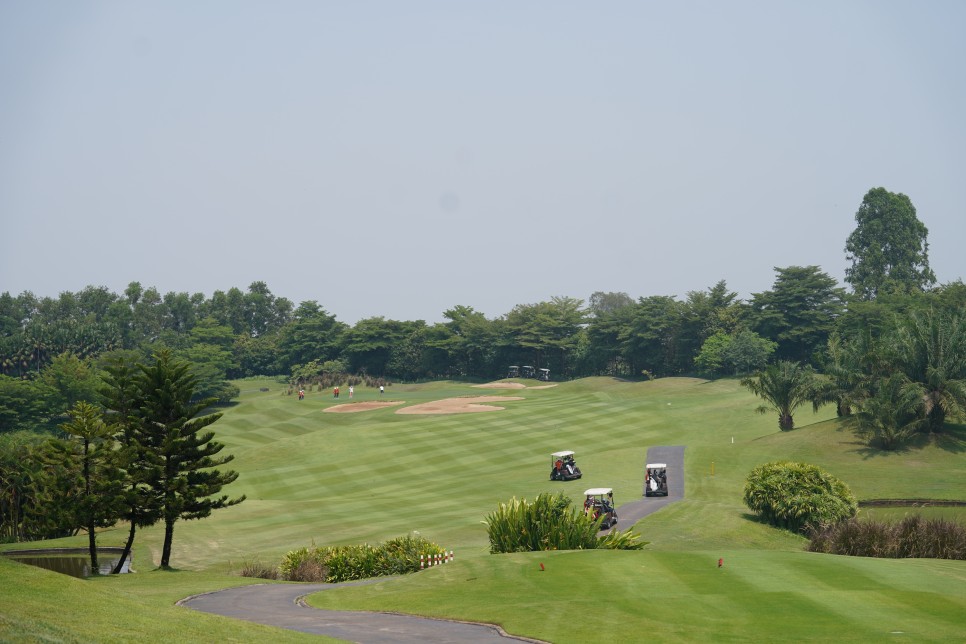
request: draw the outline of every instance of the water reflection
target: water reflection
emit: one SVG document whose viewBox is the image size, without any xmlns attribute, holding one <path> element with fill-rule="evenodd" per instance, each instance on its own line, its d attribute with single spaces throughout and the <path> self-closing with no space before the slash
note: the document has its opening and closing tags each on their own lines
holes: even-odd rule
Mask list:
<svg viewBox="0 0 966 644">
<path fill-rule="evenodd" d="M 85 549 L 46 549 L 42 550 L 9 551 L 2 553 L 10 558 L 23 563 L 80 578 L 85 578 L 91 575 L 91 566 L 89 550 Z M 100 574 L 110 574 L 120 559 L 122 549 L 98 549 L 98 570 Z M 121 573 L 130 573 L 131 556 L 125 560 Z"/>
</svg>

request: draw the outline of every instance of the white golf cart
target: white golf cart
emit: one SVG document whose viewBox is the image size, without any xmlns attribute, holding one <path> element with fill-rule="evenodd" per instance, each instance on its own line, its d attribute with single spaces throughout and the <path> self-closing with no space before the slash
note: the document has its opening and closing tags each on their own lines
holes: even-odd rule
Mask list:
<svg viewBox="0 0 966 644">
<path fill-rule="evenodd" d="M 548 382 L 550 381 L 550 373 L 549 369 L 542 368 L 538 370 L 537 377 L 538 380 Z"/>
<path fill-rule="evenodd" d="M 667 465 L 664 463 L 652 463 L 645 466 L 644 496 L 649 497 L 668 496 L 667 473 Z"/>
<path fill-rule="evenodd" d="M 617 524 L 618 518 L 614 501 L 612 488 L 590 488 L 585 491 L 584 512 L 589 515 L 595 520 L 602 517 L 601 525 L 601 529 L 607 529 L 612 527 Z"/>
<path fill-rule="evenodd" d="M 576 465 L 573 451 L 567 450 L 551 453 L 551 459 L 552 467 L 550 477 L 551 481 L 557 480 L 566 481 L 579 479 L 583 476 L 580 468 Z"/>
</svg>

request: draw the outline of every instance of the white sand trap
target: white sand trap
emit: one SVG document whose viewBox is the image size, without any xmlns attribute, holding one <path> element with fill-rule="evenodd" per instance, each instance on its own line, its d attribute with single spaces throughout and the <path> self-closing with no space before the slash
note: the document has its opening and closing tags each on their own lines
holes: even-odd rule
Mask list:
<svg viewBox="0 0 966 644">
<path fill-rule="evenodd" d="M 340 413 L 350 413 L 367 411 L 377 409 L 399 405 L 406 401 L 366 401 L 364 402 L 340 404 L 323 409 L 323 412 Z"/>
<path fill-rule="evenodd" d="M 527 387 L 524 383 L 508 382 L 500 381 L 502 382 L 494 382 L 476 385 L 472 387 L 481 388 L 508 389 L 523 389 Z"/>
<path fill-rule="evenodd" d="M 498 411 L 506 408 L 484 403 L 520 400 L 525 399 L 520 397 L 492 396 L 478 396 L 474 397 L 463 397 L 451 398 L 405 407 L 396 411 L 395 414 L 447 414 Z"/>
</svg>

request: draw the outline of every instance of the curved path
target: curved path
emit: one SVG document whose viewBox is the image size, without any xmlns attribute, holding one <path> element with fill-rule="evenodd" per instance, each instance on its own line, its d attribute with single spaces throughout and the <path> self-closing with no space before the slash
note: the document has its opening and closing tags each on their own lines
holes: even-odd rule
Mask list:
<svg viewBox="0 0 966 644">
<path fill-rule="evenodd" d="M 379 579 L 335 584 L 316 583 L 247 585 L 189 597 L 177 603 L 191 609 L 262 624 L 368 644 L 421 644 L 428 643 L 483 644 L 511 641 L 540 642 L 533 639 L 508 635 L 498 626 L 389 613 L 313 609 L 301 600 L 306 595 L 340 586 L 376 583 Z M 642 518 L 684 497 L 683 446 L 649 448 L 646 462 L 664 462 L 668 465 L 669 497 L 645 497 L 618 507 L 619 527 L 629 527 Z"/>
<path fill-rule="evenodd" d="M 332 588 L 363 583 L 374 583 L 380 580 L 366 580 L 362 582 L 337 583 L 261 584 L 236 587 L 186 598 L 177 604 L 192 609 L 277 627 L 368 644 L 404 644 L 445 643 L 489 644 L 508 641 L 539 642 L 533 639 L 510 636 L 497 626 L 389 613 L 327 610 L 311 608 L 302 601 L 303 596 Z"/>
</svg>

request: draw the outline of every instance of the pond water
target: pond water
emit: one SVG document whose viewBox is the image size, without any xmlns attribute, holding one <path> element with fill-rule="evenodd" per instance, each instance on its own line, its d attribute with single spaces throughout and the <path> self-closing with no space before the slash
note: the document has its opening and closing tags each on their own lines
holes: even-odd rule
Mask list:
<svg viewBox="0 0 966 644">
<path fill-rule="evenodd" d="M 91 576 L 91 563 L 88 549 L 52 549 L 8 551 L 2 554 L 19 562 L 80 578 L 85 578 Z M 122 552 L 122 548 L 98 548 L 98 567 L 100 574 L 110 574 L 120 559 Z M 125 562 L 121 572 L 126 573 L 130 572 L 131 559 L 129 555 Z"/>
</svg>

